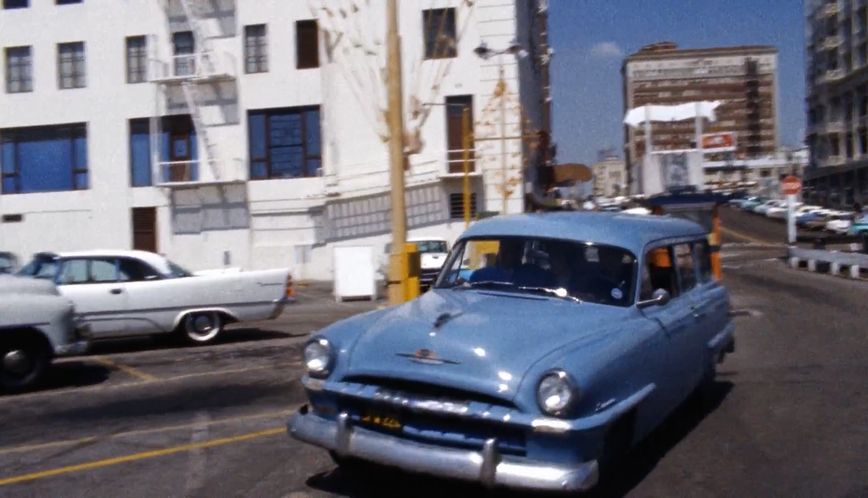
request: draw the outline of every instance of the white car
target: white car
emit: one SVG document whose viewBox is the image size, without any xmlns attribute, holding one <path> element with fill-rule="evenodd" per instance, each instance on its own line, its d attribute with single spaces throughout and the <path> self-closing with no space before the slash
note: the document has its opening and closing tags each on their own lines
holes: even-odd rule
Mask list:
<svg viewBox="0 0 868 498">
<path fill-rule="evenodd" d="M 788 207 L 785 201 L 783 206 L 777 206 L 769 208 L 765 213 L 766 217 L 774 219 L 786 219 L 788 210 Z M 802 214 L 816 210 L 821 209 L 820 206 L 805 206 L 800 202 L 794 203 L 794 217 L 797 217 Z"/>
<path fill-rule="evenodd" d="M 407 242 L 415 244 L 420 255 L 420 287 L 423 292 L 430 288 L 440 271 L 445 261 L 448 254 L 448 244 L 447 240 L 441 237 L 429 236 L 424 237 L 414 237 L 407 240 Z M 384 255 L 380 262 L 380 273 L 385 281 L 388 281 L 389 263 L 389 256 L 391 252 L 391 243 L 387 243 L 384 250 Z"/>
<path fill-rule="evenodd" d="M 841 212 L 836 212 L 831 214 L 825 226 L 825 230 L 831 232 L 838 234 L 846 234 L 851 226 L 854 217 L 853 213 Z"/>
<path fill-rule="evenodd" d="M 61 293 L 74 303 L 78 319 L 86 325 L 91 339 L 100 339 L 124 336 L 178 333 L 192 343 L 202 344 L 214 341 L 228 323 L 276 318 L 292 298 L 292 279 L 288 269 L 241 272 L 215 272 L 198 275 L 187 271 L 160 255 L 143 251 L 96 251 L 60 253 L 39 253 L 18 274 L 53 281 Z"/>
<path fill-rule="evenodd" d="M 759 214 L 765 215 L 768 209 L 775 207 L 780 207 L 785 206 L 785 202 L 778 200 L 770 200 L 753 208 L 753 212 Z"/>
</svg>

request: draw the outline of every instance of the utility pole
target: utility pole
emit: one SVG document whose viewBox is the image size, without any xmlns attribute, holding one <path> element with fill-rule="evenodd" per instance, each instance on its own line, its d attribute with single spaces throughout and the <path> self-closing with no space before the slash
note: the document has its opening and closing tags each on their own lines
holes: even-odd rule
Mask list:
<svg viewBox="0 0 868 498">
<path fill-rule="evenodd" d="M 404 174 L 405 159 L 403 139 L 404 132 L 403 115 L 403 101 L 400 40 L 398 29 L 398 13 L 397 0 L 387 0 L 387 81 L 388 103 L 387 119 L 389 131 L 389 155 L 390 165 L 392 250 L 390 261 L 388 293 L 390 304 L 398 304 L 404 302 L 408 276 L 405 245 L 406 245 L 406 235 L 405 181 Z"/>
</svg>

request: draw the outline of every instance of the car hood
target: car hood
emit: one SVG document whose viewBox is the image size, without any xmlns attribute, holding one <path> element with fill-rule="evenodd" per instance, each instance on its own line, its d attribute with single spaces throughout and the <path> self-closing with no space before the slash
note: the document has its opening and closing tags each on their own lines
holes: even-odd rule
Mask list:
<svg viewBox="0 0 868 498">
<path fill-rule="evenodd" d="M 446 259 L 447 253 L 438 253 L 433 252 L 429 253 L 422 253 L 420 257 L 420 265 L 422 269 L 440 269 L 443 265 Z"/>
<path fill-rule="evenodd" d="M 623 308 L 511 293 L 476 290 L 442 290 L 434 289 L 416 300 L 386 311 L 360 334 L 352 349 L 343 376 L 369 376 L 425 382 L 479 393 L 505 400 L 512 400 L 525 374 L 545 355 L 570 343 L 594 341 L 620 322 L 629 311 Z"/>
<path fill-rule="evenodd" d="M 26 294 L 55 295 L 59 294 L 54 283 L 49 280 L 26 277 L 22 277 L 13 275 L 0 274 L 0 294 Z"/>
</svg>

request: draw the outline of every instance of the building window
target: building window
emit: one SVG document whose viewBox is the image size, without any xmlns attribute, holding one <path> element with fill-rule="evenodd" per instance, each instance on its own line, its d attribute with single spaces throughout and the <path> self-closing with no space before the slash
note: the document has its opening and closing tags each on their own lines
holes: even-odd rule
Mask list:
<svg viewBox="0 0 868 498">
<path fill-rule="evenodd" d="M 457 45 L 455 8 L 446 8 L 444 9 L 437 9 L 423 10 L 423 22 L 425 53 L 425 59 L 435 59 L 456 57 L 457 53 Z"/>
<path fill-rule="evenodd" d="M 160 118 L 159 145 L 160 181 L 165 182 L 198 181 L 199 164 L 197 148 L 197 134 L 190 115 L 174 115 Z M 151 121 L 148 117 L 129 120 L 129 150 L 131 187 L 144 187 L 153 185 L 153 174 L 151 148 Z"/>
<path fill-rule="evenodd" d="M 6 129 L 0 130 L 0 171 L 2 171 L 2 192 L 6 194 L 82 190 L 88 188 L 87 145 L 87 133 L 85 124 L 75 124 L 49 127 Z"/>
<path fill-rule="evenodd" d="M 147 42 L 145 36 L 126 37 L 126 57 L 127 83 L 133 84 L 147 81 Z"/>
<path fill-rule="evenodd" d="M 249 112 L 250 179 L 275 179 L 309 177 L 316 176 L 321 166 L 321 139 L 319 106 L 297 108 L 273 109 Z"/>
<path fill-rule="evenodd" d="M 85 55 L 85 49 L 84 42 L 58 43 L 58 63 L 59 89 L 85 88 L 86 84 Z"/>
<path fill-rule="evenodd" d="M 189 76 L 195 74 L 195 58 L 194 54 L 195 48 L 195 44 L 192 32 L 188 31 L 176 32 L 172 34 L 174 61 L 174 76 Z"/>
<path fill-rule="evenodd" d="M 268 71 L 267 44 L 267 29 L 265 24 L 245 26 L 245 43 L 244 47 L 245 69 L 245 73 L 259 73 Z"/>
<path fill-rule="evenodd" d="M 449 173 L 463 173 L 464 169 L 463 159 L 464 155 L 464 133 L 470 133 L 471 139 L 469 146 L 470 151 L 469 160 L 470 158 L 469 170 L 474 171 L 475 166 L 474 162 L 473 125 L 473 98 L 469 95 L 464 96 L 452 96 L 446 98 L 447 132 L 447 160 Z M 465 108 L 470 110 L 470 126 L 469 130 L 464 130 L 463 116 Z"/>
<path fill-rule="evenodd" d="M 451 193 L 449 196 L 449 215 L 450 219 L 464 219 L 464 197 L 463 193 Z M 471 193 L 470 198 L 470 217 L 474 219 L 477 215 L 476 193 Z"/>
<path fill-rule="evenodd" d="M 24 47 L 11 47 L 5 49 L 6 71 L 6 89 L 7 93 L 23 93 L 32 91 L 32 68 L 31 47 L 28 46 Z"/>
<path fill-rule="evenodd" d="M 315 68 L 319 67 L 318 25 L 316 20 L 305 20 L 296 22 L 296 42 L 297 68 L 302 69 Z"/>
<path fill-rule="evenodd" d="M 29 0 L 3 0 L 3 9 L 10 9 L 25 8 L 29 7 Z"/>
</svg>

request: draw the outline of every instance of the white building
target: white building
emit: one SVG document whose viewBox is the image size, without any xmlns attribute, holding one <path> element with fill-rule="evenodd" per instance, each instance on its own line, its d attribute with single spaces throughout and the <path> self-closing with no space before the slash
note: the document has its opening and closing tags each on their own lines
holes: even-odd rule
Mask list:
<svg viewBox="0 0 868 498">
<path fill-rule="evenodd" d="M 333 247 L 338 244 L 368 244 L 381 251 L 389 232 L 388 161 L 384 116 L 385 2 L 341 0 L 4 0 L 0 18 L 3 69 L 0 98 L 0 215 L 0 247 L 25 258 L 34 251 L 132 247 L 154 249 L 194 269 L 229 265 L 250 268 L 291 266 L 297 278 L 329 279 Z M 407 174 L 407 216 L 411 235 L 444 235 L 451 239 L 462 231 L 461 113 L 465 106 L 472 107 L 475 159 L 471 169 L 474 210 L 522 212 L 527 202 L 539 196 L 537 181 L 549 134 L 547 17 L 545 0 L 402 0 L 399 4 L 407 137 L 412 149 Z M 496 51 L 516 41 L 523 49 L 522 54 L 507 53 L 482 60 L 473 50 L 483 43 Z M 501 70 L 506 92 L 498 91 Z"/>
</svg>

